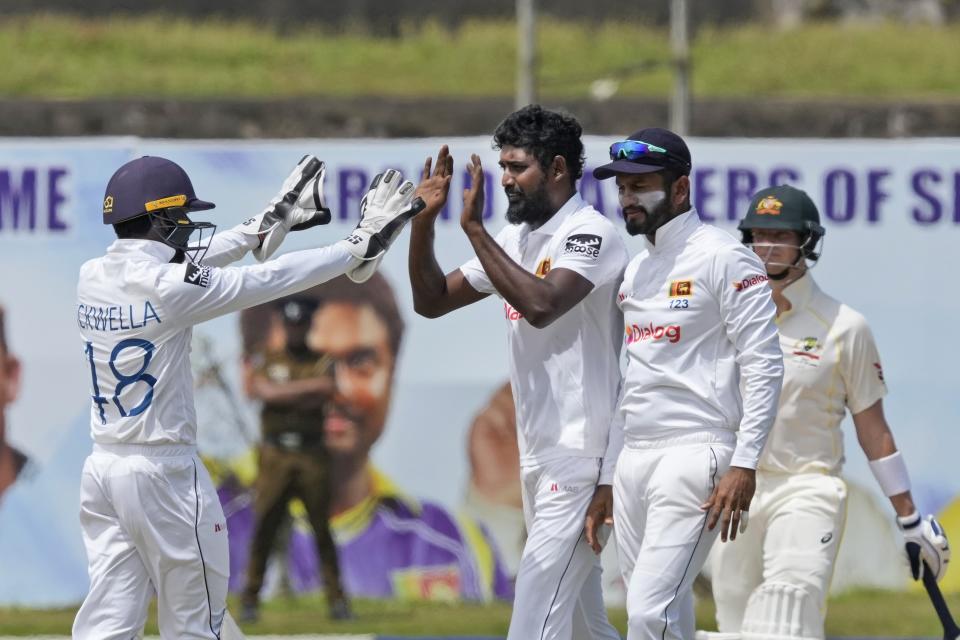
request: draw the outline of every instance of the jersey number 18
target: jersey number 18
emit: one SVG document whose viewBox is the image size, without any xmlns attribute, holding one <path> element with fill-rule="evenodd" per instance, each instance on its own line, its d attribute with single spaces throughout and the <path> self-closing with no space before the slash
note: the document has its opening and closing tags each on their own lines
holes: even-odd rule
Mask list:
<svg viewBox="0 0 960 640">
<path fill-rule="evenodd" d="M 146 340 L 132 338 L 123 340 L 114 347 L 110 355 L 109 366 L 117 382 L 113 395 L 111 399 L 122 417 L 136 416 L 144 412 L 151 405 L 156 378 L 146 372 L 151 361 L 155 347 L 153 343 Z M 105 409 L 108 399 L 101 395 L 94 360 L 94 351 L 92 342 L 86 342 L 85 352 L 88 356 L 92 378 L 93 392 L 92 401 L 98 406 L 101 423 L 106 424 Z M 142 350 L 142 361 L 139 369 L 131 375 L 125 375 L 116 368 L 116 360 L 123 351 L 131 348 L 138 348 Z M 145 396 L 136 406 L 129 410 L 122 405 L 119 397 L 125 388 L 141 381 L 150 386 Z"/>
</svg>

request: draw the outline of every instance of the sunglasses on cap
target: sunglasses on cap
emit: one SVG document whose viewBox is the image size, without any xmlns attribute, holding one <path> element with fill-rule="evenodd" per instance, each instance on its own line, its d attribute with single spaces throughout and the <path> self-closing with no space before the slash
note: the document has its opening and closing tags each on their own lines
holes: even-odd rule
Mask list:
<svg viewBox="0 0 960 640">
<path fill-rule="evenodd" d="M 640 161 L 644 159 L 650 159 L 659 160 L 656 156 L 661 156 L 675 164 L 679 164 L 681 167 L 688 168 L 690 164 L 688 161 L 674 154 L 662 147 L 641 141 L 633 140 L 624 140 L 610 145 L 610 158 L 615 161 L 617 160 Z"/>
</svg>

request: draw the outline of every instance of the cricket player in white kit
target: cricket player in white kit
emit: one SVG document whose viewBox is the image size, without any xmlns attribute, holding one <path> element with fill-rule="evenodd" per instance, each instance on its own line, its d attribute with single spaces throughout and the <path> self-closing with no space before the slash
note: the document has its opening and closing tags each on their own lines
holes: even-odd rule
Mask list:
<svg viewBox="0 0 960 640">
<path fill-rule="evenodd" d="M 476 258 L 444 276 L 433 252 L 433 223 L 441 208 L 428 208 L 411 232 L 410 273 L 417 312 L 433 318 L 497 293 L 502 299 L 507 323 L 512 388 L 516 406 L 524 515 L 528 535 L 519 565 L 508 640 L 610 640 L 620 637 L 608 621 L 602 599 L 600 562 L 584 540 L 584 517 L 593 497 L 611 493 L 613 461 L 605 459 L 619 382 L 620 314 L 615 304 L 616 289 L 629 256 L 613 224 L 580 198 L 575 186 L 584 166 L 580 126 L 574 118 L 533 105 L 511 114 L 497 128 L 493 141 L 500 150 L 501 181 L 510 203 L 507 213 L 509 224 L 494 238 L 482 225 L 484 175 L 477 155 L 470 166 L 471 188 L 465 194 L 461 224 L 476 253 Z M 444 146 L 438 155 L 434 175 L 429 177 L 430 160 L 425 169 L 425 182 L 449 179 L 453 163 Z"/>
<path fill-rule="evenodd" d="M 922 556 L 940 579 L 946 570 L 950 552 L 944 532 L 932 515 L 923 520 L 912 500 L 908 473 L 883 414 L 882 399 L 886 392 L 878 351 L 866 320 L 854 310 L 821 291 L 807 270 L 819 257 L 823 229 L 816 206 L 806 193 L 788 185 L 759 190 L 739 226 L 744 240 L 763 260 L 777 311 L 780 342 L 784 356 L 785 373 L 778 415 L 757 470 L 757 489 L 751 512 L 750 528 L 733 543 L 718 546 L 711 560 L 719 634 L 706 634 L 727 638 L 823 638 L 827 593 L 844 527 L 847 491 L 840 474 L 843 461 L 843 437 L 839 426 L 847 409 L 851 413 L 859 441 L 882 490 L 890 499 L 906 539 L 913 577 L 920 577 Z"/>
<path fill-rule="evenodd" d="M 192 222 L 187 214 L 215 206 L 197 198 L 188 176 L 177 164 L 159 157 L 143 157 L 125 164 L 110 178 L 103 205 L 104 223 L 114 225 L 118 238 L 103 255 L 82 265 L 78 285 L 77 319 L 91 378 L 91 428 L 94 446 L 82 473 L 80 518 L 89 564 L 90 590 L 75 619 L 72 637 L 84 640 L 127 639 L 141 635 L 150 599 L 157 594 L 160 633 L 166 639 L 220 638 L 225 615 L 229 567 L 226 523 L 216 492 L 195 448 L 197 427 L 189 353 L 193 324 L 314 286 L 344 273 L 358 279 L 366 278 L 404 223 L 425 205 L 413 199 L 413 186 L 393 170 L 378 176 L 364 201 L 361 222 L 347 239 L 325 247 L 290 253 L 254 266 L 226 267 L 250 251 L 260 260 L 267 260 L 289 230 L 327 223 L 331 217 L 322 196 L 323 163 L 312 157 L 303 158 L 268 208 L 230 231 L 203 239 L 213 224 Z"/>
<path fill-rule="evenodd" d="M 774 321 L 775 315 L 759 259 L 725 231 L 703 224 L 689 201 L 690 152 L 682 139 L 670 131 L 649 127 L 611 146 L 609 163 L 593 171 L 598 180 L 615 177 L 628 233 L 647 236 L 647 248 L 630 261 L 617 297 L 624 314 L 627 361 L 617 425 L 622 430 L 623 447 L 615 467 L 613 514 L 620 566 L 627 588 L 628 640 L 693 638 L 694 634 L 692 585 L 716 536 L 735 538 L 739 524 L 744 525 L 754 487 L 754 472 L 774 417 L 784 369 Z M 596 520 L 588 523 L 592 539 Z"/>
</svg>

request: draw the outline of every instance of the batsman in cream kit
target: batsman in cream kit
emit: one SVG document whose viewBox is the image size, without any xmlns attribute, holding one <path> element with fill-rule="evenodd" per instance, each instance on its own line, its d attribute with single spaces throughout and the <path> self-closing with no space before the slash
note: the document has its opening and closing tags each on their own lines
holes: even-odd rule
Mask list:
<svg viewBox="0 0 960 640">
<path fill-rule="evenodd" d="M 392 170 L 378 176 L 361 205 L 361 221 L 348 238 L 330 245 L 270 258 L 288 231 L 305 229 L 331 220 L 322 195 L 324 164 L 310 155 L 300 162 L 264 211 L 230 230 L 214 235 L 214 224 L 190 220 L 191 213 L 214 208 L 214 204 L 197 198 L 187 173 L 171 160 L 146 156 L 123 165 L 109 181 L 103 206 L 103 223 L 114 226 L 117 236 L 104 256 L 87 261 L 79 271 L 77 319 L 90 376 L 92 452 L 85 463 L 81 481 L 80 519 L 88 560 L 90 590 L 75 618 L 72 637 L 84 640 L 127 639 L 141 635 L 151 598 L 156 594 L 160 632 L 163 639 L 220 638 L 225 620 L 229 565 L 226 521 L 214 487 L 196 452 L 197 425 L 190 360 L 192 325 L 305 289 L 343 274 L 359 281 L 371 275 L 405 222 L 424 207 L 423 199 L 414 199 L 414 186 Z M 248 266 L 226 266 L 250 252 L 262 263 Z"/>
<path fill-rule="evenodd" d="M 804 191 L 783 184 L 756 192 L 739 227 L 743 241 L 764 261 L 764 277 L 776 306 L 779 337 L 785 363 L 785 376 L 776 420 L 757 468 L 757 487 L 750 528 L 734 542 L 716 547 L 712 556 L 713 591 L 720 633 L 697 632 L 702 640 L 750 640 L 767 637 L 789 640 L 824 638 L 828 593 L 846 520 L 847 486 L 840 474 L 845 457 L 841 425 L 846 412 L 850 413 L 859 443 L 881 488 L 895 511 L 914 578 L 919 578 L 927 566 L 938 580 L 946 573 L 951 551 L 944 530 L 932 515 L 922 516 L 914 503 L 908 471 L 883 412 L 883 399 L 887 392 L 877 346 L 865 317 L 821 289 L 810 272 L 821 257 L 824 232 L 816 205 Z M 742 287 L 754 286 L 751 279 L 740 282 Z"/>
</svg>

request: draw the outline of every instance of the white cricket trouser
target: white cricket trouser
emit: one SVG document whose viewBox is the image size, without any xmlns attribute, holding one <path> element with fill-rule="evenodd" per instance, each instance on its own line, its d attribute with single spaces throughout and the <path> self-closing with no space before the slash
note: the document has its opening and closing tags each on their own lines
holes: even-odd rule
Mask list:
<svg viewBox="0 0 960 640">
<path fill-rule="evenodd" d="M 95 445 L 93 453 L 86 459 L 81 480 L 80 520 L 87 554 L 90 589 L 74 621 L 73 638 L 80 640 L 129 640 L 142 632 L 149 603 L 155 592 L 158 597 L 158 623 L 163 640 L 206 639 L 219 638 L 226 602 L 229 565 L 226 523 L 216 491 L 193 446 Z"/>
<path fill-rule="evenodd" d="M 720 632 L 736 632 L 740 630 L 749 595 L 763 582 L 777 582 L 803 587 L 820 607 L 821 617 L 825 616 L 828 591 L 845 522 L 847 492 L 845 483 L 838 477 L 819 474 L 783 475 L 758 472 L 756 493 L 751 506 L 748 530 L 733 542 L 719 543 L 711 558 L 712 582 L 718 625 Z"/>
<path fill-rule="evenodd" d="M 732 442 L 709 442 L 718 436 L 703 433 L 703 442 L 696 442 L 697 435 L 675 440 L 659 440 L 625 446 L 618 459 L 614 483 L 614 527 L 622 575 L 627 588 L 628 640 L 692 639 L 695 628 L 692 586 L 720 529 L 719 525 L 712 531 L 707 530 L 707 513 L 699 507 L 708 499 L 720 477 L 727 471 L 734 447 Z"/>
<path fill-rule="evenodd" d="M 515 589 L 515 596 L 507 640 L 619 640 L 619 635 L 608 621 L 602 595 L 600 558 L 589 548 L 584 536 L 585 516 L 599 477 L 600 458 L 565 457 L 542 464 L 521 468 L 524 517 L 528 534 L 519 565 Z"/>
</svg>

